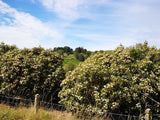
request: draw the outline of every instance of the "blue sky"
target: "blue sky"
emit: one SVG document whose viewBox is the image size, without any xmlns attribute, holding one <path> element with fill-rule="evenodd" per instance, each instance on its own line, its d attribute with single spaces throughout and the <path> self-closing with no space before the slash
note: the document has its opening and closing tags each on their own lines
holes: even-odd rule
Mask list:
<svg viewBox="0 0 160 120">
<path fill-rule="evenodd" d="M 69 46 L 75 48 L 80 46 L 92 51 L 97 50 L 108 50 L 115 49 L 120 43 L 126 47 L 133 45 L 137 43 L 143 43 L 146 39 L 150 46 L 155 46 L 160 49 L 160 1 L 158 0 L 0 0 L 0 42 L 4 42 L 7 44 L 14 44 L 21 48 L 27 47 L 28 48 L 36 47 L 40 45 L 45 48 L 51 48 L 63 46 Z"/>
</svg>

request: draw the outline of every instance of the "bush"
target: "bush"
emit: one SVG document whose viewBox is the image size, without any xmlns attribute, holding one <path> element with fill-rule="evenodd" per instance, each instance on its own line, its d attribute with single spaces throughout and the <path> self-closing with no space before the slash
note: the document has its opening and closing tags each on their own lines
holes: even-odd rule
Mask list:
<svg viewBox="0 0 160 120">
<path fill-rule="evenodd" d="M 76 59 L 80 61 L 84 61 L 85 59 L 85 55 L 82 53 L 76 53 L 75 51 L 74 55 Z"/>
<path fill-rule="evenodd" d="M 38 48 L 28 49 L 18 50 L 18 49 L 10 51 L 1 56 L 0 67 L 0 71 L 1 83 L 0 92 L 3 94 L 14 95 L 18 95 L 17 91 L 21 91 L 21 93 L 24 89 L 29 90 L 27 96 L 23 94 L 19 95 L 22 97 L 27 97 L 32 98 L 37 93 L 41 95 L 43 94 L 44 90 L 47 91 L 47 95 L 51 96 L 56 99 L 55 102 L 59 101 L 58 100 L 57 94 L 60 89 L 60 84 L 62 80 L 63 80 L 65 76 L 64 72 L 62 68 L 62 59 L 54 53 L 49 50 L 44 50 L 44 49 L 40 47 Z M 55 93 L 54 95 L 52 94 Z"/>
<path fill-rule="evenodd" d="M 77 65 L 78 64 L 73 63 L 69 63 L 65 65 L 64 68 L 65 72 L 71 71 L 75 69 Z"/>
<path fill-rule="evenodd" d="M 3 42 L 1 42 L 0 47 L 0 55 L 2 55 L 9 51 L 13 50 L 18 49 L 15 45 L 10 45 L 12 46 L 8 45 L 7 45 Z"/>
<path fill-rule="evenodd" d="M 118 47 L 113 53 L 109 55 L 104 52 L 93 55 L 84 62 L 85 63 L 80 63 L 78 67 L 71 72 L 68 72 L 65 79 L 61 82 L 62 89 L 59 93 L 59 97 L 61 98 L 60 103 L 65 104 L 67 109 L 74 112 L 86 114 L 97 112 L 101 114 L 108 111 L 113 112 L 122 112 L 120 113 L 139 115 L 141 111 L 142 114 L 146 108 L 149 107 L 156 113 L 160 110 L 159 106 L 153 101 L 159 101 L 160 93 L 160 64 L 154 59 L 158 58 L 154 56 L 160 55 L 157 49 L 153 47 L 149 47 L 146 42 L 143 44 L 138 44 L 134 47 L 126 48 L 125 50 L 123 46 Z"/>
</svg>

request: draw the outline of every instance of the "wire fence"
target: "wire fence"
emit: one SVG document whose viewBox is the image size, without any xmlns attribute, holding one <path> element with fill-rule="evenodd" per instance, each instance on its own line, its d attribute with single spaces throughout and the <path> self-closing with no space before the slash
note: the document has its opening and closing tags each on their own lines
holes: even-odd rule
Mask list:
<svg viewBox="0 0 160 120">
<path fill-rule="evenodd" d="M 153 114 L 152 116 L 152 120 L 160 120 L 160 114 Z"/>
<path fill-rule="evenodd" d="M 84 119 L 90 119 L 91 120 L 91 119 L 95 120 L 93 119 L 104 120 L 140 120 L 140 117 L 138 116 L 134 116 L 121 114 L 106 112 L 108 113 L 103 113 L 102 115 L 96 114 L 84 116 L 85 115 L 78 115 L 79 118 Z"/>
<path fill-rule="evenodd" d="M 18 106 L 25 107 L 30 107 L 34 106 L 34 104 L 35 100 L 30 99 L 26 99 L 19 97 L 10 96 L 4 95 L 0 95 L 0 103 L 3 104 L 10 105 L 8 106 L 15 107 L 20 107 Z M 39 103 L 39 107 L 44 109 L 47 110 L 53 111 L 54 110 L 61 111 L 61 112 L 65 111 L 65 106 L 63 105 L 50 102 L 40 101 Z"/>
<path fill-rule="evenodd" d="M 0 95 L 0 103 L 3 104 L 10 105 L 8 106 L 15 107 L 21 106 L 26 107 L 32 107 L 30 106 L 34 104 L 34 100 L 30 99 L 26 99 L 18 97 L 15 97 L 11 96 L 13 97 L 5 95 Z"/>
<path fill-rule="evenodd" d="M 114 113 L 107 112 L 100 115 L 100 114 L 94 112 L 93 115 L 91 111 L 91 114 L 84 115 L 86 114 L 83 113 L 79 114 L 75 114 L 79 119 L 88 120 L 86 119 L 93 120 L 144 120 L 144 117 L 130 115 L 126 115 L 122 114 Z M 12 107 L 16 107 L 16 108 L 20 106 L 23 107 L 30 107 L 34 106 L 34 102 L 36 102 L 32 99 L 26 99 L 19 97 L 4 95 L 0 94 L 0 103 L 3 104 L 4 104 L 8 105 Z M 42 100 L 40 101 L 39 102 L 39 107 L 46 110 L 51 111 L 55 111 L 55 110 L 60 112 L 62 114 L 66 112 L 66 110 L 65 105 L 58 104 L 50 102 L 47 102 Z M 152 120 L 160 120 L 160 114 L 153 114 L 152 116 Z"/>
<path fill-rule="evenodd" d="M 105 113 L 101 115 L 95 114 L 95 113 L 90 115 L 78 114 L 77 117 L 81 119 L 88 119 L 92 120 L 90 119 L 106 120 L 139 120 L 139 116 L 134 116 L 119 114 L 115 113 L 111 113 L 107 112 L 109 113 Z M 13 107 L 17 107 L 21 106 L 26 107 L 30 107 L 34 105 L 34 100 L 30 99 L 25 99 L 18 97 L 4 95 L 0 95 L 0 103 L 3 104 L 9 105 L 9 106 Z M 39 107 L 44 109 L 47 110 L 52 111 L 57 110 L 55 111 L 60 111 L 61 113 L 66 112 L 65 106 L 60 104 L 56 104 L 51 102 L 40 101 L 39 103 Z"/>
</svg>

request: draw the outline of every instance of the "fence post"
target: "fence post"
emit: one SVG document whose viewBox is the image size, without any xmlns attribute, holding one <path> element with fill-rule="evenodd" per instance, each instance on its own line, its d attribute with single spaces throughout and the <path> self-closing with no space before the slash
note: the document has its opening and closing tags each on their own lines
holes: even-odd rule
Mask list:
<svg viewBox="0 0 160 120">
<path fill-rule="evenodd" d="M 152 114 L 151 116 L 152 112 L 151 114 L 151 109 L 149 108 L 148 107 L 145 111 L 145 120 L 152 120 Z"/>
<path fill-rule="evenodd" d="M 41 95 L 37 94 L 35 96 L 34 109 L 34 113 L 36 114 L 38 110 L 39 106 L 39 100 L 40 96 Z"/>
</svg>

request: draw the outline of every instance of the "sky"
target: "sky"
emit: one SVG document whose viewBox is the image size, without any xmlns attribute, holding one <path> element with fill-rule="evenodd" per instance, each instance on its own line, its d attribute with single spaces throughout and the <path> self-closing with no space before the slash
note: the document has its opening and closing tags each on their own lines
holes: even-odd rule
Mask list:
<svg viewBox="0 0 160 120">
<path fill-rule="evenodd" d="M 15 45 L 20 48 L 31 48 L 40 46 L 46 48 L 46 49 L 50 48 L 68 46 L 74 49 L 77 47 L 82 47 L 92 51 L 99 50 L 113 50 L 121 44 L 127 47 L 134 45 L 137 43 L 144 43 L 144 41 L 148 41 L 149 45 L 157 47 L 159 50 L 160 46 L 160 0 L 0 0 L 0 41 L 10 45 Z"/>
</svg>

